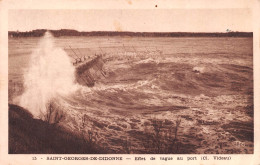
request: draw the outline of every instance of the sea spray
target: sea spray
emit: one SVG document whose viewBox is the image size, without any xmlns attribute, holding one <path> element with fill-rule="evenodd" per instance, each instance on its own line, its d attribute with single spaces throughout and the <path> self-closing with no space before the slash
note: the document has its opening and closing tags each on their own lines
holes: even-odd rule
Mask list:
<svg viewBox="0 0 260 165">
<path fill-rule="evenodd" d="M 34 51 L 31 56 L 30 66 L 24 74 L 24 82 L 25 92 L 21 95 L 19 103 L 23 107 L 28 109 L 32 113 L 35 118 L 43 118 L 46 113 L 46 108 L 48 103 L 54 99 L 56 100 L 61 96 L 65 96 L 76 90 L 78 86 L 74 83 L 75 81 L 75 74 L 74 76 L 75 69 L 71 63 L 70 59 L 64 50 L 60 48 L 54 46 L 54 39 L 50 33 L 46 32 L 44 36 L 40 41 L 37 47 Z"/>
</svg>

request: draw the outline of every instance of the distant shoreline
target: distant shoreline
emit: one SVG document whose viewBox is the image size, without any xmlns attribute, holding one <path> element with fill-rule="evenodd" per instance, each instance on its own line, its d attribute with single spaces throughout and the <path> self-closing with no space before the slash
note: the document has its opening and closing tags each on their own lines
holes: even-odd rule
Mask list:
<svg viewBox="0 0 260 165">
<path fill-rule="evenodd" d="M 38 29 L 36 30 L 23 32 L 15 31 L 9 31 L 8 33 L 8 37 L 14 37 L 12 38 L 23 37 L 39 37 L 43 36 L 46 31 L 50 31 L 53 35 L 54 37 L 67 36 L 125 36 L 144 37 L 253 37 L 253 32 L 230 32 L 220 33 L 222 32 L 212 33 L 192 32 L 127 32 L 121 31 L 123 32 L 113 31 L 98 31 L 84 32 L 80 32 L 76 30 L 66 29 L 56 30 Z"/>
</svg>

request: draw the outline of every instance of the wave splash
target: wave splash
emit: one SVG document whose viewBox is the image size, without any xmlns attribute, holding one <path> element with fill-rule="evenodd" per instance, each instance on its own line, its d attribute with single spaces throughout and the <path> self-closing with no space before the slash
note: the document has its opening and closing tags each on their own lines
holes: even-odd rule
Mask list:
<svg viewBox="0 0 260 165">
<path fill-rule="evenodd" d="M 66 96 L 72 92 L 77 90 L 78 86 L 75 82 L 75 69 L 72 64 L 69 57 L 63 49 L 54 46 L 54 39 L 52 35 L 47 31 L 44 36 L 40 41 L 36 49 L 32 52 L 31 59 L 29 68 L 24 74 L 24 82 L 25 92 L 21 96 L 19 100 L 19 104 L 23 107 L 28 109 L 32 113 L 35 118 L 43 118 L 46 113 L 46 107 L 48 103 L 54 99 L 56 99 L 60 96 Z"/>
</svg>

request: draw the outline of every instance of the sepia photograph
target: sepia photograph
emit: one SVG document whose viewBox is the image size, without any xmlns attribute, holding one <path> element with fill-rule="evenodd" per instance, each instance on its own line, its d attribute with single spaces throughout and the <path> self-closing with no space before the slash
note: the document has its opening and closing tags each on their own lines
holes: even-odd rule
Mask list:
<svg viewBox="0 0 260 165">
<path fill-rule="evenodd" d="M 253 45 L 252 10 L 248 8 L 218 9 L 161 9 L 156 4 L 153 9 L 98 9 L 85 10 L 53 9 L 44 10 L 36 9 L 13 9 L 8 11 L 8 154 L 14 154 L 254 154 L 254 104 Z"/>
</svg>

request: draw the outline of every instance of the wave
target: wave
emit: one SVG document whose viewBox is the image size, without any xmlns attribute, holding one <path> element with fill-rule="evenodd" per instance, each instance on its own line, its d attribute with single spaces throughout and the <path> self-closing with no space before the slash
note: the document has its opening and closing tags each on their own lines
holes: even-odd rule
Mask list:
<svg viewBox="0 0 260 165">
<path fill-rule="evenodd" d="M 78 89 L 78 85 L 75 82 L 75 70 L 73 66 L 70 61 L 69 57 L 63 49 L 54 46 L 54 40 L 50 33 L 46 32 L 45 36 L 41 39 L 37 47 L 33 52 L 30 61 L 30 65 L 28 69 L 24 74 L 24 81 L 23 81 L 25 89 L 24 93 L 20 96 L 19 101 L 19 105 L 28 109 L 32 113 L 35 118 L 43 118 L 43 117 L 47 110 L 46 107 L 53 99 L 57 99 L 60 95 L 64 96 L 69 94 L 74 91 Z"/>
</svg>

